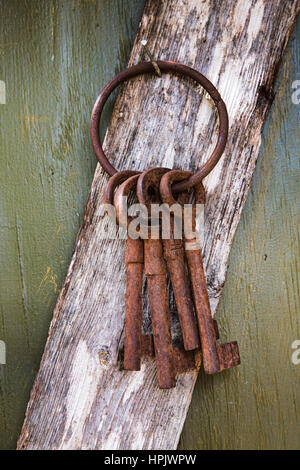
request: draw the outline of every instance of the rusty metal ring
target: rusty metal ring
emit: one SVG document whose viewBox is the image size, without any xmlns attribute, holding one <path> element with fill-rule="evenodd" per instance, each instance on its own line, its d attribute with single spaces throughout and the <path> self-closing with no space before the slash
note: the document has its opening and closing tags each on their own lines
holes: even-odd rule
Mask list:
<svg viewBox="0 0 300 470">
<path fill-rule="evenodd" d="M 182 207 L 189 202 L 190 196 L 188 191 L 179 194 L 179 197 L 175 198 L 174 199 L 173 192 L 174 183 L 184 180 L 184 181 L 192 175 L 190 171 L 180 170 L 173 170 L 163 175 L 160 181 L 160 195 L 161 199 L 167 206 L 171 207 L 178 202 Z M 202 182 L 196 184 L 193 190 L 197 190 L 195 194 L 196 198 L 195 202 L 199 204 L 205 204 L 206 198 L 205 190 Z"/>
<path fill-rule="evenodd" d="M 114 220 L 116 214 L 110 206 L 114 206 L 114 197 L 116 188 L 131 177 L 135 175 L 139 175 L 140 172 L 132 170 L 126 170 L 115 173 L 113 176 L 111 176 L 106 185 L 103 196 L 103 202 L 107 205 L 106 209 L 110 217 Z M 118 218 L 116 220 L 117 224 L 119 223 Z"/>
<path fill-rule="evenodd" d="M 173 195 L 173 189 L 175 185 L 174 183 L 182 181 L 187 181 L 192 175 L 191 171 L 181 170 L 172 170 L 167 173 L 163 175 L 160 181 L 160 196 L 163 202 L 164 203 L 170 206 L 179 202 L 181 201 L 176 200 Z"/>
<path fill-rule="evenodd" d="M 171 72 L 180 74 L 191 78 L 201 85 L 209 94 L 213 100 L 217 108 L 219 119 L 219 133 L 217 143 L 211 155 L 204 165 L 194 174 L 186 180 L 176 183 L 172 189 L 176 193 L 187 189 L 199 183 L 212 170 L 219 160 L 224 150 L 226 144 L 228 132 L 228 116 L 226 107 L 218 91 L 208 79 L 196 70 L 183 64 L 172 62 L 159 60 L 156 62 L 161 72 Z M 123 82 L 138 75 L 155 71 L 151 62 L 143 62 L 126 69 L 114 77 L 104 88 L 97 99 L 92 112 L 90 126 L 90 131 L 93 148 L 96 156 L 105 171 L 110 175 L 114 175 L 117 171 L 108 160 L 104 152 L 100 141 L 99 132 L 99 126 L 102 110 L 109 96 L 116 87 Z"/>
<path fill-rule="evenodd" d="M 127 201 L 123 198 L 128 196 L 129 191 L 133 190 L 136 186 L 138 177 L 139 177 L 140 173 L 136 174 L 131 176 L 124 181 L 119 187 L 116 192 L 114 196 L 114 205 L 116 212 L 116 216 L 118 224 L 124 227 L 128 228 L 128 223 L 133 220 L 134 217 L 127 214 Z M 126 212 L 126 216 L 124 219 L 124 212 Z"/>
<path fill-rule="evenodd" d="M 132 176 L 139 174 L 140 174 L 140 172 L 132 170 L 125 170 L 114 174 L 108 181 L 105 188 L 103 198 L 104 205 L 105 204 L 113 205 L 115 189 L 120 185 L 126 180 Z"/>
</svg>

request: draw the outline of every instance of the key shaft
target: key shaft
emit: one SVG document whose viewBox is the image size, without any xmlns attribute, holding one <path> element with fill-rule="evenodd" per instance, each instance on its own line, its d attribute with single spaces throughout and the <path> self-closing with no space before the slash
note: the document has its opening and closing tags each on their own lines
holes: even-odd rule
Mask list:
<svg viewBox="0 0 300 470">
<path fill-rule="evenodd" d="M 199 348 L 200 344 L 196 318 L 195 319 L 191 290 L 185 264 L 184 249 L 182 239 L 174 239 L 174 216 L 170 213 L 170 239 L 163 239 L 164 256 L 167 261 L 168 269 L 170 276 L 178 313 L 182 334 L 185 351 L 192 350 Z"/>
<path fill-rule="evenodd" d="M 155 354 L 157 369 L 157 375 L 159 387 L 166 389 L 175 387 L 176 383 L 176 373 L 174 365 L 172 339 L 171 334 L 169 305 L 166 276 L 166 265 L 164 260 L 161 240 L 148 238 L 144 242 L 144 269 L 147 279 L 147 283 L 150 307 Z"/>
<path fill-rule="evenodd" d="M 212 318 L 202 257 L 201 250 L 197 237 L 191 237 L 185 240 L 185 249 L 192 287 L 194 300 L 200 335 L 203 363 L 204 369 L 207 374 L 213 374 L 240 364 L 238 345 L 236 341 L 222 344 L 217 344 L 217 340 L 218 330 L 216 321 Z M 196 186 L 196 203 L 200 204 L 204 204 L 205 200 L 205 194 L 203 184 Z M 192 225 L 191 223 L 192 232 L 195 233 L 196 223 L 196 208 L 193 206 L 192 215 Z"/>
<path fill-rule="evenodd" d="M 124 352 L 124 369 L 134 371 L 140 370 L 142 353 L 142 303 L 143 277 L 143 264 L 144 260 L 143 245 L 143 240 L 139 239 L 133 239 L 128 235 L 126 242 L 126 252 L 125 256 L 126 272 L 126 296 L 125 319 Z M 114 197 L 114 203 L 119 224 L 126 227 L 132 218 L 127 215 L 127 204 L 124 208 L 124 197 L 127 196 L 130 190 L 135 187 L 138 175 L 133 175 L 122 183 L 117 190 Z"/>
<path fill-rule="evenodd" d="M 143 241 L 139 239 L 134 240 L 129 237 L 126 242 L 126 252 L 125 256 L 126 270 L 126 298 L 125 321 L 124 354 L 124 370 L 140 370 L 141 365 L 142 347 L 141 343 L 142 329 L 142 300 L 143 278 L 143 264 L 144 260 L 143 245 Z"/>
</svg>

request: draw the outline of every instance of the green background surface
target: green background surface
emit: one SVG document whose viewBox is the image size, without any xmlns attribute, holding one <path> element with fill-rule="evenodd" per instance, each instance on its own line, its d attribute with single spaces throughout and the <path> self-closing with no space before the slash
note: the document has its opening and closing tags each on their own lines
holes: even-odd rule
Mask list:
<svg viewBox="0 0 300 470">
<path fill-rule="evenodd" d="M 54 306 L 71 257 L 76 234 L 79 228 L 96 164 L 89 139 L 89 117 L 95 98 L 106 82 L 126 65 L 144 5 L 142 0 L 59 0 L 0 0 L 0 79 L 6 82 L 6 105 L 0 105 L 1 140 L 0 145 L 1 170 L 0 178 L 0 339 L 6 342 L 8 362 L 0 367 L 0 449 L 15 448 L 33 381 L 37 372 Z M 181 449 L 269 449 L 300 449 L 300 366 L 291 362 L 291 343 L 300 337 L 298 264 L 299 260 L 299 175 L 300 105 L 291 104 L 292 82 L 300 77 L 300 23 L 299 19 L 286 51 L 279 78 L 276 97 L 265 129 L 258 164 L 244 212 L 232 247 L 227 281 L 217 314 L 224 339 L 238 339 L 241 351 L 242 366 L 214 377 L 206 377 L 200 373 L 180 442 Z M 113 103 L 107 107 L 103 130 L 104 134 Z"/>
</svg>

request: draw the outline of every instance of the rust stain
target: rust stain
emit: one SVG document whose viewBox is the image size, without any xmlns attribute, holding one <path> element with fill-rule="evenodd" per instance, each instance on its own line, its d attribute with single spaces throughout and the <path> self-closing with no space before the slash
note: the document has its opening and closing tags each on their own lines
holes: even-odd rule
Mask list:
<svg viewBox="0 0 300 470">
<path fill-rule="evenodd" d="M 38 293 L 44 286 L 51 286 L 53 290 L 54 293 L 58 293 L 59 291 L 58 285 L 57 282 L 57 275 L 52 269 L 50 266 L 47 266 L 46 271 L 42 279 L 38 289 Z"/>
<path fill-rule="evenodd" d="M 36 115 L 26 114 L 27 113 L 19 115 L 22 123 L 22 135 L 25 135 L 29 133 L 31 129 L 35 127 L 36 125 L 43 124 L 47 123 L 49 121 L 49 117 L 45 115 Z"/>
</svg>

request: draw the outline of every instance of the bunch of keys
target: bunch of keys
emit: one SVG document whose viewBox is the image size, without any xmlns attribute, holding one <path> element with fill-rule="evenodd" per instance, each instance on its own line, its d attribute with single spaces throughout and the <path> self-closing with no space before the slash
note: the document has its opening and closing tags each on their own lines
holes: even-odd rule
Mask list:
<svg viewBox="0 0 300 470">
<path fill-rule="evenodd" d="M 225 148 L 228 132 L 228 117 L 226 107 L 218 92 L 208 79 L 197 71 L 182 64 L 164 61 L 156 61 L 160 71 L 178 73 L 193 79 L 209 93 L 216 105 L 219 117 L 219 133 L 217 143 L 208 161 L 194 174 L 188 171 L 159 168 L 152 168 L 142 173 L 130 170 L 117 172 L 107 159 L 102 148 L 99 136 L 99 125 L 102 110 L 109 95 L 121 82 L 140 74 L 153 72 L 152 62 L 142 62 L 123 71 L 107 84 L 98 98 L 93 109 L 91 121 L 91 135 L 94 151 L 104 170 L 111 176 L 104 191 L 104 202 L 114 206 L 118 224 L 127 229 L 127 235 L 125 261 L 126 267 L 126 296 L 124 358 L 124 370 L 140 370 L 142 356 L 155 354 L 158 385 L 165 390 L 176 386 L 176 374 L 195 367 L 194 352 L 201 349 L 204 371 L 208 374 L 213 374 L 240 364 L 239 349 L 236 341 L 222 344 L 216 344 L 219 337 L 217 322 L 212 318 L 202 260 L 201 249 L 195 233 L 196 219 L 196 204 L 205 204 L 205 193 L 202 181 L 216 165 Z M 172 341 L 167 281 L 167 272 L 169 274 L 174 294 L 183 340 L 183 348 L 174 348 Z M 146 209 L 144 222 L 140 223 L 138 236 L 132 236 L 129 229 L 133 218 L 128 216 L 127 197 L 130 191 L 136 191 L 139 203 Z M 142 333 L 142 315 L 143 271 L 147 281 L 153 337 Z M 186 230 L 186 224 L 176 231 L 177 216 L 170 210 L 177 204 L 180 208 L 181 222 L 185 204 L 190 204 L 191 197 L 195 197 L 188 226 L 191 230 Z M 153 204 L 162 204 L 166 210 L 170 209 L 169 217 L 170 231 L 168 238 L 162 237 L 161 217 L 153 217 Z M 153 226 L 158 236 L 153 237 Z"/>
</svg>

